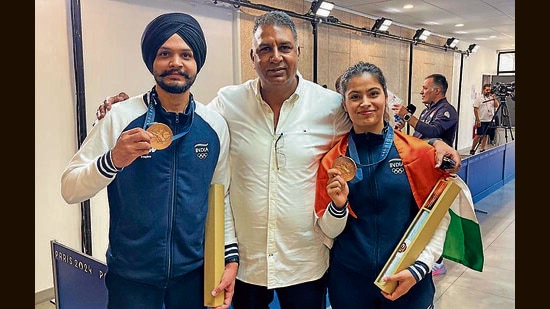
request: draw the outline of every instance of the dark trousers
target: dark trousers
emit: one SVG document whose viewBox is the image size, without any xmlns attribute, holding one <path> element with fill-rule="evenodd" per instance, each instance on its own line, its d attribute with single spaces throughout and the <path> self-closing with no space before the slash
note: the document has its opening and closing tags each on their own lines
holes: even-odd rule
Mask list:
<svg viewBox="0 0 550 309">
<path fill-rule="evenodd" d="M 485 134 L 487 135 L 490 140 L 494 139 L 495 133 L 495 129 L 493 126 L 492 122 L 481 122 L 481 124 L 478 128 L 477 126 L 476 133 L 477 135 L 482 136 Z"/>
<path fill-rule="evenodd" d="M 183 308 L 204 309 L 203 290 L 203 269 L 202 267 L 194 271 L 168 283 L 166 287 L 159 287 L 141 283 L 131 280 L 126 279 L 110 272 L 107 273 L 105 281 L 108 292 L 108 309 L 179 309 Z"/>
<path fill-rule="evenodd" d="M 286 287 L 273 289 L 268 289 L 263 286 L 259 286 L 246 283 L 236 279 L 234 298 L 232 305 L 234 309 L 268 309 L 270 304 L 274 298 L 274 291 L 276 291 L 279 303 L 281 309 L 326 309 L 326 288 L 327 276 L 326 273 L 323 277 L 317 280 Z"/>
<path fill-rule="evenodd" d="M 333 260 L 330 265 L 329 270 L 328 295 L 332 309 L 366 308 L 373 309 L 420 309 L 433 308 L 433 301 L 435 293 L 435 287 L 431 273 L 430 273 L 417 283 L 404 295 L 394 301 L 388 300 L 381 294 L 381 290 L 373 283 L 375 279 L 374 277 L 361 275 L 338 263 Z"/>
</svg>

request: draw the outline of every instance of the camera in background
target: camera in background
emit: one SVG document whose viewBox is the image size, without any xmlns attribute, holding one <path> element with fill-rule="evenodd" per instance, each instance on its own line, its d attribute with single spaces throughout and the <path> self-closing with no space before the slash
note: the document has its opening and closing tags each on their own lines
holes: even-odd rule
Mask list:
<svg viewBox="0 0 550 309">
<path fill-rule="evenodd" d="M 492 87 L 491 93 L 492 93 L 500 97 L 505 97 L 509 95 L 511 99 L 515 101 L 515 82 L 513 81 L 509 83 L 504 83 L 496 82 Z"/>
</svg>

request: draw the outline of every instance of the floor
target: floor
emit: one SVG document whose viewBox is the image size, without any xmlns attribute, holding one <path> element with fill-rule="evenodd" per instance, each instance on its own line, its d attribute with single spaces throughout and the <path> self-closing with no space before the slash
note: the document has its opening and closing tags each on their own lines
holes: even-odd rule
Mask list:
<svg viewBox="0 0 550 309">
<path fill-rule="evenodd" d="M 469 269 L 457 263 L 448 260 L 444 260 L 447 270 L 446 274 L 433 277 L 437 287 L 434 308 L 451 309 L 469 309 L 473 308 L 480 309 L 515 309 L 515 177 L 496 191 L 476 203 L 475 206 L 482 233 L 485 257 L 483 271 L 479 272 Z M 48 301 L 35 305 L 35 309 L 56 309 L 55 305 Z M 468 149 L 459 151 L 465 156 L 469 156 Z"/>
</svg>

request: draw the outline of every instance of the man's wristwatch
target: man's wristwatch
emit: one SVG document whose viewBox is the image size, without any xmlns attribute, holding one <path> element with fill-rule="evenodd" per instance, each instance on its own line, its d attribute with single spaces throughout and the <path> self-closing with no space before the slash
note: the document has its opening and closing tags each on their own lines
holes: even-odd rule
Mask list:
<svg viewBox="0 0 550 309">
<path fill-rule="evenodd" d="M 408 113 L 407 114 L 403 116 L 403 120 L 407 122 L 409 121 L 412 115 L 410 112 Z"/>
<path fill-rule="evenodd" d="M 428 144 L 432 146 L 434 146 L 435 142 L 439 140 L 442 141 L 442 139 L 440 138 L 431 138 L 428 140 Z"/>
</svg>

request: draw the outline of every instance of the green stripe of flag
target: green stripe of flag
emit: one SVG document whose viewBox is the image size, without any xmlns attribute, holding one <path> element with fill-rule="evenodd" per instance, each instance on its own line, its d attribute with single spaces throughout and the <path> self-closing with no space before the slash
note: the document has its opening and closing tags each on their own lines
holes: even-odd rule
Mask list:
<svg viewBox="0 0 550 309">
<path fill-rule="evenodd" d="M 450 212 L 451 218 L 444 246 L 443 256 L 448 259 L 462 264 L 470 268 L 482 272 L 484 259 L 483 252 L 483 247 L 481 239 L 480 227 L 476 222 L 463 218 L 454 213 L 451 208 Z"/>
<path fill-rule="evenodd" d="M 451 218 L 447 232 L 443 252 L 443 257 L 456 262 L 477 271 L 482 271 L 484 260 L 482 239 L 480 229 L 473 205 L 470 191 L 466 184 L 457 176 L 454 180 L 462 189 L 456 199 L 451 206 L 449 210 Z"/>
</svg>

